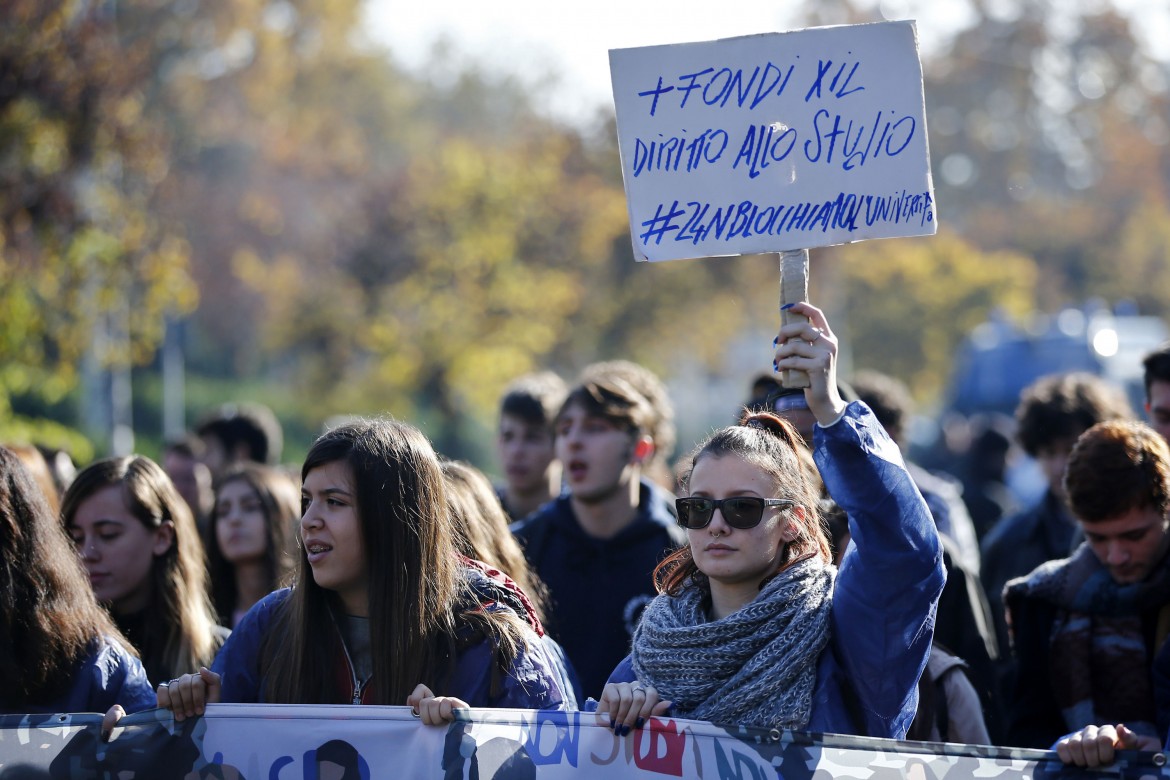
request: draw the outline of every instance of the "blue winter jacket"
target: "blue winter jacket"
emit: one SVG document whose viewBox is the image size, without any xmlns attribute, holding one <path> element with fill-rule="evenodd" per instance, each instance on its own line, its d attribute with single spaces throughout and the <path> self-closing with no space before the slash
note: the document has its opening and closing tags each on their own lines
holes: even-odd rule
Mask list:
<svg viewBox="0 0 1170 780">
<path fill-rule="evenodd" d="M 51 701 L 39 704 L 16 704 L 8 702 L 0 691 L 0 712 L 39 713 L 104 713 L 115 704 L 120 704 L 128 713 L 154 708 L 156 704 L 156 696 L 139 659 L 126 650 L 116 641 L 108 637 L 102 637 L 92 642 L 88 654 L 74 670 L 71 684 L 64 694 Z"/>
<path fill-rule="evenodd" d="M 449 686 L 435 694 L 460 698 L 473 707 L 493 707 L 527 709 L 568 709 L 575 703 L 562 694 L 556 665 L 543 641 L 530 631 L 528 648 L 520 653 L 508 673 L 501 681 L 501 690 L 496 696 L 491 695 L 492 648 L 487 640 L 469 648 L 458 657 L 456 670 Z M 222 675 L 221 701 L 235 703 L 264 703 L 265 672 L 261 667 L 260 651 L 263 640 L 279 610 L 289 597 L 292 590 L 285 588 L 268 595 L 246 613 L 216 657 L 211 670 Z M 355 704 L 362 703 L 368 687 L 358 681 L 344 651 L 339 669 L 321 671 L 347 683 L 344 693 Z M 321 627 L 336 632 L 341 643 L 340 631 L 336 628 Z"/>
<path fill-rule="evenodd" d="M 946 578 L 938 534 L 930 512 L 906 470 L 900 452 L 865 404 L 853 401 L 840 420 L 827 428 L 817 425 L 814 435 L 814 458 L 830 495 L 847 512 L 852 539 L 835 583 L 831 615 L 832 637 L 818 661 L 811 716 L 806 731 L 819 733 L 841 733 L 903 739 L 917 709 L 917 683 L 928 658 L 932 640 L 936 606 Z M 629 656 L 615 670 L 609 682 L 630 682 L 635 680 Z"/>
</svg>

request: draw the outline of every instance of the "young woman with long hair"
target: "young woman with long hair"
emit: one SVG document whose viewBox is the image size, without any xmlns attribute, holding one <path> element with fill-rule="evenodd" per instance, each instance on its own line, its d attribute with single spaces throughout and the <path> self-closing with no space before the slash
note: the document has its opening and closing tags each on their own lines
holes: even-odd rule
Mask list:
<svg viewBox="0 0 1170 780">
<path fill-rule="evenodd" d="M 302 512 L 295 584 L 265 597 L 244 616 L 212 667 L 158 687 L 159 705 L 172 709 L 177 720 L 202 713 L 206 702 L 410 704 L 427 724 L 450 720 L 455 707 L 484 706 L 561 709 L 565 702 L 545 649 L 519 596 L 465 563 L 456 550 L 438 459 L 426 438 L 411 425 L 378 419 L 341 426 L 321 436 L 312 446 L 302 468 Z"/>
<path fill-rule="evenodd" d="M 647 606 L 633 639 L 631 654 L 618 666 L 605 687 L 598 710 L 619 735 L 641 726 L 648 717 L 671 711 L 676 716 L 729 724 L 902 738 L 916 711 L 917 684 L 930 648 L 934 610 L 945 579 L 938 536 L 928 510 L 904 466 L 899 452 L 864 403 L 845 403 L 838 394 L 835 372 L 837 344 L 821 310 L 799 303 L 792 310 L 809 318 L 809 323 L 784 325 L 779 334 L 776 369 L 802 372 L 810 379 L 805 398 L 816 419 L 814 458 L 830 494 L 846 510 L 854 544 L 837 574 L 818 512 L 819 499 L 797 455 L 804 443 L 791 425 L 770 413 L 746 413 L 739 424 L 716 432 L 695 450 L 677 509 L 689 543 L 661 564 L 656 573 L 660 595 Z"/>
<path fill-rule="evenodd" d="M 291 576 L 294 563 L 294 527 L 299 518 L 299 492 L 293 480 L 277 469 L 247 462 L 231 468 L 216 484 L 214 506 L 205 541 L 213 602 L 220 624 L 233 628 L 248 610 L 263 597 L 275 590 Z"/>
<path fill-rule="evenodd" d="M 205 558 L 192 513 L 160 466 L 141 455 L 100 460 L 80 471 L 62 498 L 61 519 L 88 574 L 95 596 L 108 608 L 121 631 L 138 650 L 151 681 L 168 680 L 184 670 L 211 662 L 228 632 L 217 624 L 206 587 L 207 577 Z"/>
<path fill-rule="evenodd" d="M 116 704 L 130 712 L 155 707 L 155 695 L 139 660 L 94 596 L 61 525 L 27 468 L 13 452 L 0 446 L 0 713 L 65 712 L 105 712 Z"/>
</svg>

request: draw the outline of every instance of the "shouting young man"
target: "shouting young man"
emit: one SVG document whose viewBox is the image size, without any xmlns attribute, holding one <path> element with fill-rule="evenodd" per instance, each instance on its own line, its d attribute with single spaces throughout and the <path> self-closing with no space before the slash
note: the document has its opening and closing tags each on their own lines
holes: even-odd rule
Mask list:
<svg viewBox="0 0 1170 780">
<path fill-rule="evenodd" d="M 525 550 L 526 557 L 548 588 L 551 603 L 545 627 L 561 643 L 581 682 L 581 695 L 599 697 L 610 672 L 629 651 L 629 642 L 642 609 L 656 594 L 652 575 L 657 564 L 686 539 L 661 492 L 642 483 L 642 467 L 654 454 L 654 442 L 649 433 L 652 412 L 646 399 L 624 380 L 613 377 L 587 379 L 570 392 L 555 420 L 555 452 L 563 468 L 567 492 L 512 528 Z"/>
</svg>

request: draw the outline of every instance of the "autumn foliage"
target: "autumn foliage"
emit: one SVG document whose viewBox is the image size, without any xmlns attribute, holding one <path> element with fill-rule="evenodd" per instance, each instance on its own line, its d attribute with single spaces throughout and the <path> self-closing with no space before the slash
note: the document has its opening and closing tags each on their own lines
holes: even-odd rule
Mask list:
<svg viewBox="0 0 1170 780">
<path fill-rule="evenodd" d="M 548 366 L 570 376 L 589 361 L 620 356 L 641 360 L 669 379 L 678 360 L 696 360 L 718 373 L 731 340 L 750 327 L 774 328 L 777 284 L 775 264 L 754 257 L 650 265 L 633 263 L 611 115 L 579 128 L 543 115 L 529 85 L 468 70 L 409 73 L 362 37 L 357 0 L 121 0 L 114 2 L 8 0 L 0 6 L 0 430 L 15 398 L 63 399 L 77 388 L 83 363 L 144 365 L 154 359 L 167 317 L 189 323 L 188 373 L 270 387 L 295 399 L 293 412 L 311 429 L 332 414 L 386 412 L 434 423 L 429 432 L 456 452 L 471 423 L 483 425 L 503 384 L 521 372 Z M 837 313 L 856 367 L 873 366 L 904 376 L 924 401 L 938 397 L 957 342 L 993 309 L 1019 315 L 1097 296 L 1135 299 L 1146 313 L 1164 314 L 1170 303 L 1170 143 L 1167 68 L 1138 47 L 1130 20 L 1108 10 L 1082 16 L 1073 33 L 1046 23 L 1047 3 L 1021 3 L 1015 20 L 988 18 L 956 35 L 949 49 L 926 61 L 927 103 L 941 232 L 936 238 L 865 243 L 813 252 L 813 294 Z M 818 5 L 859 21 L 869 13 L 840 2 Z"/>
</svg>

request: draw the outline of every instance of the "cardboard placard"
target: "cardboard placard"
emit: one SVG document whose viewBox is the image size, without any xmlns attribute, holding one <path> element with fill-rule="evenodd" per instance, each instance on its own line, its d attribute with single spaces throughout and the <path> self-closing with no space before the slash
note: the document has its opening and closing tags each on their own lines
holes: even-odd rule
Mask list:
<svg viewBox="0 0 1170 780">
<path fill-rule="evenodd" d="M 934 234 L 936 220 L 926 132 L 922 73 L 913 21 L 815 28 L 702 42 L 610 50 L 610 59 L 622 164 L 636 260 L 648 261 L 795 250 L 875 238 Z"/>
</svg>

